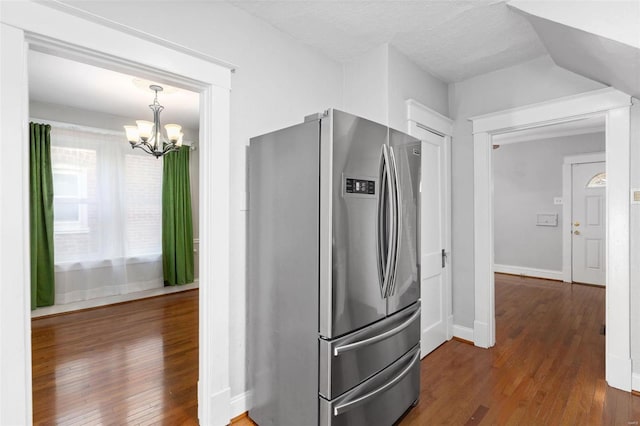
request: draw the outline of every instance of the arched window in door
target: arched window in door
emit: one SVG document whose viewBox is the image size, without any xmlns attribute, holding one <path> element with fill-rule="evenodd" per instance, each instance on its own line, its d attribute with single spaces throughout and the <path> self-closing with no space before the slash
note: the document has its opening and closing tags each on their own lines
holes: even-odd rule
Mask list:
<svg viewBox="0 0 640 426">
<path fill-rule="evenodd" d="M 606 176 L 606 172 L 602 172 L 597 174 L 591 178 L 587 184 L 586 188 L 593 188 L 606 187 L 607 178 Z"/>
</svg>

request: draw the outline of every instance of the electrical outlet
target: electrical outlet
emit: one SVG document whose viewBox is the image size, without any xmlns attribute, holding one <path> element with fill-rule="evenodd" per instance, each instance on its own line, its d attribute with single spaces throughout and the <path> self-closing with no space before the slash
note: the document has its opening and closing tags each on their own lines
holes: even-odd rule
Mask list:
<svg viewBox="0 0 640 426">
<path fill-rule="evenodd" d="M 563 200 L 562 197 L 554 197 L 553 201 L 554 205 L 561 205 L 563 204 Z"/>
</svg>

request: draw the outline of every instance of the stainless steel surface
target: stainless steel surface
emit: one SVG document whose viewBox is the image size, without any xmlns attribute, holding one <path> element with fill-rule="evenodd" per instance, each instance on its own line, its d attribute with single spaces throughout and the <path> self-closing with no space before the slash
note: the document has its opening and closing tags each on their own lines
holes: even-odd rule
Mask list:
<svg viewBox="0 0 640 426">
<path fill-rule="evenodd" d="M 351 343 L 335 347 L 333 351 L 333 356 L 338 356 L 342 353 L 358 349 L 378 342 L 386 339 L 409 327 L 420 314 L 419 310 L 417 310 L 402 324 L 394 328 L 368 338 Z"/>
<path fill-rule="evenodd" d="M 363 404 L 394 386 L 406 376 L 411 370 L 415 362 L 419 361 L 419 353 L 415 353 L 412 358 L 410 364 L 395 377 L 380 387 L 366 394 L 334 407 L 333 412 L 334 416 L 338 416 Z"/>
<path fill-rule="evenodd" d="M 420 170 L 421 160 L 420 153 L 421 145 L 420 141 L 406 134 L 390 129 L 390 145 L 393 151 L 399 192 L 399 206 L 401 213 L 399 227 L 397 261 L 395 272 L 393 293 L 388 299 L 388 315 L 398 311 L 414 303 L 420 297 L 419 258 L 419 227 L 418 214 L 420 183 Z"/>
<path fill-rule="evenodd" d="M 329 341 L 320 339 L 320 347 L 319 392 L 321 396 L 330 399 L 337 397 L 383 369 L 410 350 L 419 341 L 420 329 L 420 303 L 416 304 L 394 315 L 341 338 Z"/>
<path fill-rule="evenodd" d="M 249 206 L 248 363 L 250 388 L 253 392 L 250 416 L 262 425 L 391 425 L 418 398 L 420 314 L 417 240 L 420 154 L 420 141 L 381 125 L 337 110 L 305 117 L 305 123 L 251 139 L 249 152 L 250 180 Z"/>
<path fill-rule="evenodd" d="M 383 125 L 336 110 L 331 110 L 329 117 L 322 120 L 330 119 L 332 127 L 332 163 L 321 165 L 332 169 L 332 235 L 333 239 L 331 292 L 332 318 L 330 328 L 321 326 L 321 330 L 328 330 L 322 337 L 333 338 L 346 334 L 386 317 L 386 302 L 380 295 L 376 245 L 377 200 L 373 198 L 343 197 L 344 179 L 353 176 L 366 176 L 377 180 L 379 171 L 379 156 L 383 146 L 388 142 L 388 129 Z M 380 188 L 376 188 L 376 196 L 380 194 Z"/>
<path fill-rule="evenodd" d="M 249 322 L 248 355 L 250 387 L 253 391 L 253 401 L 250 415 L 260 425 L 296 426 L 317 424 L 318 354 L 317 332 L 318 328 L 318 274 L 319 222 L 318 153 L 319 121 L 299 125 L 252 139 L 249 147 L 250 183 L 249 263 L 250 267 L 247 310 Z"/>
<path fill-rule="evenodd" d="M 335 426 L 389 426 L 399 419 L 403 414 L 419 396 L 419 347 L 415 345 L 413 349 L 384 370 L 343 395 L 330 401 L 320 397 L 320 424 Z"/>
</svg>

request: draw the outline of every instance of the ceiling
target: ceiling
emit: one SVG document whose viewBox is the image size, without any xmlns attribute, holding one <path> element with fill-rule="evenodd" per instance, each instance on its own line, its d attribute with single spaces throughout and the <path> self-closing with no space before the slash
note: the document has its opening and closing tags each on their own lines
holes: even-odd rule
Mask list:
<svg viewBox="0 0 640 426">
<path fill-rule="evenodd" d="M 338 1 L 302 0 L 227 0 L 232 4 L 267 22 L 305 44 L 340 62 L 348 61 L 384 43 L 389 43 L 410 58 L 423 69 L 445 82 L 455 82 L 526 61 L 548 53 L 527 19 L 509 8 L 504 0 L 424 0 L 420 1 L 402 0 L 365 1 L 361 0 Z"/>
<path fill-rule="evenodd" d="M 154 92 L 147 87 L 153 82 L 117 72 L 30 50 L 29 55 L 29 95 L 31 101 L 50 103 L 69 106 L 75 108 L 131 118 L 133 125 L 136 119 L 153 120 L 152 112 L 148 107 L 153 101 Z M 162 124 L 175 123 L 191 129 L 199 129 L 199 94 L 169 86 L 165 84 L 160 84 L 164 89 L 158 96 L 158 100 L 165 108 L 161 115 Z"/>
</svg>

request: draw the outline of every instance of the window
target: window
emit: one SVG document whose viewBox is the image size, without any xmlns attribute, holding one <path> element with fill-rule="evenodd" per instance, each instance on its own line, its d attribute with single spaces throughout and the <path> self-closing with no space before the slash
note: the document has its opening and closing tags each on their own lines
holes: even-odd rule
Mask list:
<svg viewBox="0 0 640 426">
<path fill-rule="evenodd" d="M 602 172 L 604 173 L 599 173 L 592 177 L 589 181 L 587 185 L 587 188 L 593 188 L 606 187 L 607 178 L 606 176 L 606 172 Z"/>
<path fill-rule="evenodd" d="M 54 229 L 56 233 L 82 233 L 88 231 L 87 224 L 87 206 L 86 202 L 87 178 L 86 170 L 77 168 L 70 166 L 61 164 L 53 168 L 54 204 Z M 56 147 L 52 147 L 52 158 L 60 156 Z"/>
<path fill-rule="evenodd" d="M 124 136 L 73 129 L 53 128 L 51 134 L 52 147 L 51 152 L 54 189 L 54 240 L 56 264 L 87 261 L 102 261 L 161 254 L 161 203 L 162 161 L 142 152 L 132 151 Z"/>
</svg>

